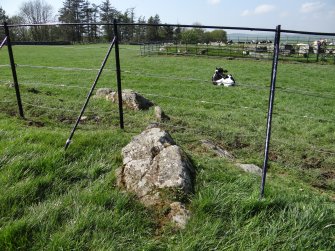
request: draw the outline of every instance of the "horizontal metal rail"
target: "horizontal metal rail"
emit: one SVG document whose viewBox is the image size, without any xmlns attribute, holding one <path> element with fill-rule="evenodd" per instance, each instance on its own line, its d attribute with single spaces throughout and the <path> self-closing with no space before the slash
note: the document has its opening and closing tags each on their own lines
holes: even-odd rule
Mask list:
<svg viewBox="0 0 335 251">
<path fill-rule="evenodd" d="M 116 25 L 125 26 L 141 26 L 164 27 L 170 27 L 191 28 L 213 29 L 236 30 L 260 31 L 265 32 L 276 32 L 276 29 L 265 28 L 247 27 L 220 26 L 204 25 L 194 25 L 172 24 L 159 24 L 137 23 L 123 23 L 121 22 Z M 31 24 L 12 24 L 7 27 L 24 27 L 47 26 L 85 26 L 90 25 L 103 26 L 107 25 L 112 26 L 115 24 L 111 23 L 62 23 L 58 22 L 56 23 Z M 280 33 L 303 34 L 310 35 L 331 36 L 335 36 L 335 33 L 324 32 L 302 31 L 290 30 L 286 30 L 282 29 Z M 2 27 L 5 25 L 1 25 Z"/>
</svg>

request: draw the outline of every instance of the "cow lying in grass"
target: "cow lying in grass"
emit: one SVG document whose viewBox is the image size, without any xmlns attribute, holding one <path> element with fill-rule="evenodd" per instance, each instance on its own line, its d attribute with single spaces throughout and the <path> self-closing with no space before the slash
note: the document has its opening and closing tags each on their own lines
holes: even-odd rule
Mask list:
<svg viewBox="0 0 335 251">
<path fill-rule="evenodd" d="M 225 74 L 229 71 L 225 70 L 222 69 L 224 68 L 216 68 L 214 75 L 212 77 L 212 83 L 215 85 L 222 85 L 226 86 L 226 87 L 235 85 L 235 80 L 231 74 Z"/>
</svg>

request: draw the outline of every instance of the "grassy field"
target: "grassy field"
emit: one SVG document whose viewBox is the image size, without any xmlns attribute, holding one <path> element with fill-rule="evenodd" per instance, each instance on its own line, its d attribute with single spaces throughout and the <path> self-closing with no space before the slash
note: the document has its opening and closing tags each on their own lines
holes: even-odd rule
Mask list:
<svg viewBox="0 0 335 251">
<path fill-rule="evenodd" d="M 87 119 L 81 123 L 67 152 L 63 148 L 97 73 L 108 46 L 107 44 L 69 46 L 14 46 L 14 52 L 26 120 L 19 119 L 14 89 L 9 86 L 12 80 L 6 47 L 0 50 L 0 185 L 0 250 L 335 250 L 335 145 L 335 119 L 333 110 L 335 106 L 334 65 L 279 62 L 268 176 L 264 200 L 259 201 L 260 177 L 244 173 L 235 167 L 233 163 L 218 157 L 201 146 L 199 140 L 208 139 L 229 150 L 240 163 L 253 163 L 262 167 L 268 99 L 272 62 L 257 60 L 231 60 L 209 57 L 158 56 L 142 57 L 137 46 L 121 46 L 122 87 L 139 92 L 159 106 L 172 118 L 162 125 L 191 158 L 197 171 L 196 190 L 188 205 L 193 216 L 185 230 L 176 230 L 173 226 L 160 224 L 164 212 L 144 208 L 133 195 L 122 192 L 115 185 L 115 169 L 122 165 L 121 150 L 133 136 L 144 130 L 149 123 L 155 120 L 153 110 L 137 112 L 124 109 L 125 129 L 121 131 L 118 126 L 118 109 L 116 105 L 100 99 L 91 99 L 86 112 Z M 211 85 L 210 80 L 216 66 L 227 68 L 239 84 L 232 89 Z M 114 55 L 112 55 L 96 87 L 116 88 Z"/>
</svg>

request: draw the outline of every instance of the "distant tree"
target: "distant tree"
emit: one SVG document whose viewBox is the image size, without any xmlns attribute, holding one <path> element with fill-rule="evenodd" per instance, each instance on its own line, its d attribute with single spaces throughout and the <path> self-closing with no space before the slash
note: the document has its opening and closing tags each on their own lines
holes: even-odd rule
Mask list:
<svg viewBox="0 0 335 251">
<path fill-rule="evenodd" d="M 25 27 L 11 27 L 9 31 L 10 33 L 11 41 L 26 41 L 30 39 L 30 32 L 29 28 Z M 25 22 L 23 17 L 18 15 L 16 15 L 9 18 L 8 21 L 9 24 L 21 24 Z"/>
<path fill-rule="evenodd" d="M 2 23 L 8 20 L 8 16 L 6 14 L 4 9 L 0 6 L 0 22 Z"/>
<path fill-rule="evenodd" d="M 63 23 L 73 23 L 77 20 L 75 20 L 75 15 L 73 7 L 73 1 L 71 0 L 66 0 L 63 2 L 63 6 L 59 11 L 59 21 Z M 73 26 L 62 26 L 61 28 L 62 32 L 61 37 L 62 35 L 62 39 L 69 41 L 75 41 L 76 39 L 76 28 Z"/>
<path fill-rule="evenodd" d="M 98 10 L 98 6 L 94 5 L 96 4 L 91 5 L 89 1 L 85 0 L 87 1 L 83 2 L 82 8 L 80 16 L 81 21 L 85 23 L 96 23 L 98 19 L 98 14 L 99 14 Z M 84 35 L 88 42 L 93 42 L 96 38 L 97 40 L 98 26 L 96 25 L 84 25 L 82 33 L 83 31 Z"/>
<path fill-rule="evenodd" d="M 24 23 L 31 24 L 44 24 L 53 21 L 53 9 L 51 5 L 46 3 L 42 0 L 32 0 L 23 3 L 20 8 L 20 15 L 23 19 Z M 34 41 L 44 41 L 49 40 L 50 34 L 50 27 L 44 26 L 34 26 L 29 29 L 31 37 Z"/>
<path fill-rule="evenodd" d="M 0 22 L 1 24 L 5 22 L 6 21 L 8 21 L 8 17 L 5 12 L 5 9 L 4 11 L 0 5 Z M 0 29 L 0 41 L 1 43 L 2 39 L 5 35 L 4 30 L 2 29 Z"/>
<path fill-rule="evenodd" d="M 181 42 L 185 44 L 190 44 L 197 43 L 198 39 L 197 34 L 194 29 L 186 29 L 181 32 Z"/>
<path fill-rule="evenodd" d="M 161 30 L 160 31 L 160 36 L 163 40 L 172 42 L 174 38 L 174 28 L 171 26 L 163 26 Z"/>
<path fill-rule="evenodd" d="M 100 10 L 100 18 L 102 23 L 105 23 L 109 25 L 103 25 L 103 29 L 104 35 L 108 41 L 111 41 L 113 39 L 114 35 L 114 33 L 112 27 L 114 26 L 112 26 L 114 19 L 116 19 L 120 16 L 120 12 L 118 11 L 113 7 L 112 6 L 110 1 L 108 0 L 106 0 L 99 6 Z"/>
<path fill-rule="evenodd" d="M 135 8 L 130 8 L 126 10 L 128 11 L 127 12 L 129 17 L 129 23 L 134 24 L 135 22 L 135 11 L 134 13 Z M 129 35 L 129 41 L 133 41 L 134 40 L 135 26 L 133 25 L 127 27 L 128 29 L 128 31 L 127 31 Z"/>
<path fill-rule="evenodd" d="M 205 30 L 201 28 L 195 28 L 193 29 L 196 35 L 197 39 L 196 43 L 204 43 L 206 40 Z M 202 24 L 198 23 L 193 24 L 196 25 L 200 26 Z"/>
<path fill-rule="evenodd" d="M 20 8 L 20 12 L 26 23 L 33 24 L 43 24 L 48 22 L 53 21 L 53 7 L 49 4 L 46 3 L 42 0 L 29 0 L 31 1 L 24 2 Z"/>
<path fill-rule="evenodd" d="M 176 42 L 180 42 L 182 37 L 182 31 L 181 27 L 176 27 L 174 30 L 174 39 Z"/>
<path fill-rule="evenodd" d="M 190 29 L 186 29 L 182 31 L 181 35 L 181 39 L 183 43 L 193 44 L 200 43 L 204 43 L 206 40 L 205 30 L 201 28 L 194 28 Z M 199 24 L 193 24 L 196 25 L 201 25 Z"/>
<path fill-rule="evenodd" d="M 141 42 L 145 41 L 146 35 L 147 26 L 143 25 L 138 25 L 136 28 L 135 32 L 136 40 L 137 42 Z M 145 17 L 141 16 L 140 18 L 139 16 L 137 23 L 140 24 L 146 24 L 146 22 Z"/>
<path fill-rule="evenodd" d="M 212 31 L 204 33 L 206 34 L 206 40 L 207 44 L 209 42 L 227 42 L 227 35 L 226 31 L 222 30 L 214 30 Z"/>
<path fill-rule="evenodd" d="M 99 20 L 99 6 L 95 4 L 92 4 L 92 13 L 91 22 L 96 23 L 97 23 L 99 22 L 98 18 Z M 97 25 L 92 25 L 91 27 L 91 31 L 93 36 L 95 40 L 97 40 L 99 35 L 98 34 L 100 33 L 99 26 Z"/>
<path fill-rule="evenodd" d="M 92 11 L 89 1 L 88 2 L 87 0 L 82 3 L 81 10 L 79 16 L 80 14 L 80 21 L 78 22 L 88 23 L 91 21 Z M 84 38 L 85 39 L 90 42 L 91 41 L 90 32 L 90 26 L 88 25 L 84 25 L 86 26 L 82 26 L 82 35 Z"/>
<path fill-rule="evenodd" d="M 153 41 L 159 41 L 161 40 L 160 33 L 160 27 L 156 25 L 158 25 L 161 23 L 160 18 L 158 14 L 157 13 L 154 17 L 150 16 L 147 22 L 148 25 L 146 35 L 147 36 L 147 40 L 148 42 Z M 152 26 L 150 26 L 151 23 Z"/>
<path fill-rule="evenodd" d="M 121 40 L 128 42 L 130 42 L 134 40 L 135 27 L 132 25 L 128 26 L 121 26 L 119 30 L 121 35 Z M 118 18 L 120 22 L 125 23 L 133 24 L 135 23 L 135 19 L 134 8 L 128 8 L 124 13 L 119 15 L 119 18 Z"/>
<path fill-rule="evenodd" d="M 63 6 L 59 11 L 59 21 L 63 22 L 64 23 L 83 23 L 85 18 L 85 11 L 84 13 L 83 8 L 85 1 L 86 0 L 66 0 L 63 2 Z M 84 28 L 80 25 L 74 26 L 65 26 L 61 29 L 63 30 L 63 35 L 64 39 L 76 42 L 80 42 L 82 41 L 82 37 L 85 32 Z"/>
</svg>

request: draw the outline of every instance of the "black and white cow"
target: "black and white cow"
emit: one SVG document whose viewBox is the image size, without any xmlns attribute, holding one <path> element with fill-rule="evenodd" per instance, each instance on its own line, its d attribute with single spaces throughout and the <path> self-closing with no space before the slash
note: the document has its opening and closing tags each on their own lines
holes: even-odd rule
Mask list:
<svg viewBox="0 0 335 251">
<path fill-rule="evenodd" d="M 231 74 L 225 74 L 229 71 L 225 70 L 222 69 L 224 68 L 216 68 L 214 75 L 212 77 L 212 83 L 215 85 L 222 85 L 226 86 L 226 87 L 235 85 L 235 80 Z"/>
</svg>

